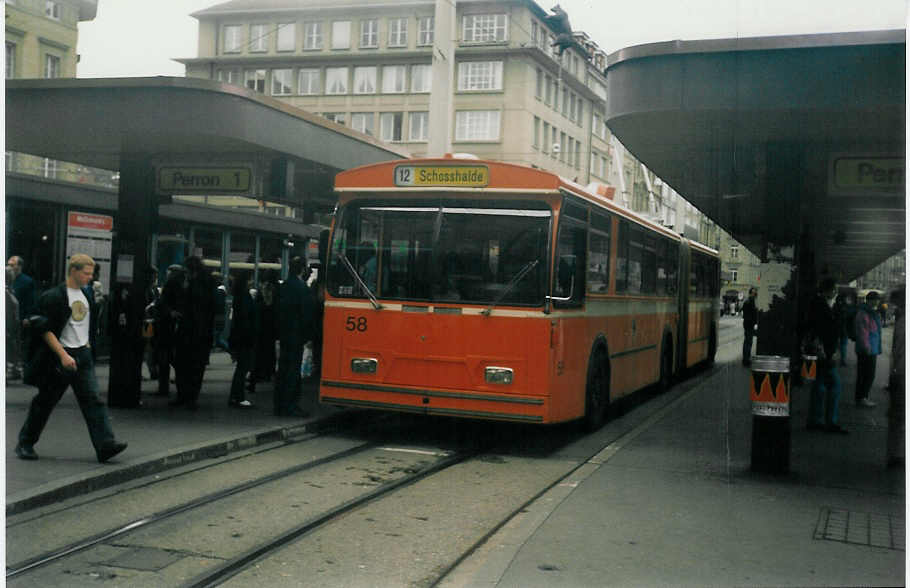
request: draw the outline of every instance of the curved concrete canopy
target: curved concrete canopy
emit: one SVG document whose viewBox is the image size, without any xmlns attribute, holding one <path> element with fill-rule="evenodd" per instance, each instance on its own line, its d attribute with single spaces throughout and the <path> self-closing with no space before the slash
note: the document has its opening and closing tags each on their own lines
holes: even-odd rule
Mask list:
<svg viewBox="0 0 910 588">
<path fill-rule="evenodd" d="M 124 159 L 150 159 L 169 162 L 255 162 L 268 169 L 269 162 L 283 157 L 294 162 L 296 193 L 285 198 L 271 198 L 297 204 L 306 200 L 334 201 L 331 192 L 335 173 L 351 167 L 410 156 L 406 151 L 381 143 L 373 138 L 258 93 L 207 79 L 157 77 L 143 78 L 6 80 L 6 149 L 118 171 Z"/>
<path fill-rule="evenodd" d="M 905 30 L 799 36 L 667 42 L 621 49 L 609 57 L 607 120 L 612 131 L 638 159 L 748 248 L 761 256 L 769 245 L 793 245 L 801 234 L 806 234 L 814 248 L 816 268 L 850 281 L 905 247 Z M 835 182 L 834 169 L 844 162 L 864 162 L 887 169 L 885 182 Z"/>
</svg>

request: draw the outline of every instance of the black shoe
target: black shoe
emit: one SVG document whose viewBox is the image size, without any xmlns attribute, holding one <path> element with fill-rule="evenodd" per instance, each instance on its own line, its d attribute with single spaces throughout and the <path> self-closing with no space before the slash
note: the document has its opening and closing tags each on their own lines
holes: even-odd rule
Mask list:
<svg viewBox="0 0 910 588">
<path fill-rule="evenodd" d="M 849 434 L 849 431 L 839 425 L 833 424 L 835 425 L 829 425 L 825 426 L 824 431 L 827 433 L 833 433 L 845 435 Z"/>
<path fill-rule="evenodd" d="M 33 447 L 29 445 L 18 444 L 15 448 L 15 453 L 18 458 L 25 460 L 35 460 L 39 459 L 38 454 L 34 451 Z"/>
<path fill-rule="evenodd" d="M 105 463 L 110 459 L 125 450 L 128 445 L 126 442 L 113 442 L 102 447 L 96 451 L 97 458 L 100 463 Z"/>
</svg>

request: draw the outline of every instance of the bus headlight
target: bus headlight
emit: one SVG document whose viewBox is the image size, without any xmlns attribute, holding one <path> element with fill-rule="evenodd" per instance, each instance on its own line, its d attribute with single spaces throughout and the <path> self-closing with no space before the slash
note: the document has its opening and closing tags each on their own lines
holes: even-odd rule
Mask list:
<svg viewBox="0 0 910 588">
<path fill-rule="evenodd" d="M 351 360 L 351 369 L 353 373 L 368 374 L 375 374 L 377 370 L 377 360 L 372 358 L 355 358 Z"/>
<path fill-rule="evenodd" d="M 493 384 L 508 385 L 512 383 L 513 377 L 513 370 L 509 368 L 490 366 L 485 369 L 485 382 Z"/>
</svg>

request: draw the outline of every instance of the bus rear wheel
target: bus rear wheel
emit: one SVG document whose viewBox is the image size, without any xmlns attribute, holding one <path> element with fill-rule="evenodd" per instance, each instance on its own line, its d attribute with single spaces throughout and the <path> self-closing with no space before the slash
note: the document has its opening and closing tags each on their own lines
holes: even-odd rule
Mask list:
<svg viewBox="0 0 910 588">
<path fill-rule="evenodd" d="M 605 422 L 609 403 L 609 372 L 606 352 L 601 348 L 594 352 L 589 362 L 587 375 L 584 424 L 587 431 L 594 431 L 600 428 Z"/>
</svg>

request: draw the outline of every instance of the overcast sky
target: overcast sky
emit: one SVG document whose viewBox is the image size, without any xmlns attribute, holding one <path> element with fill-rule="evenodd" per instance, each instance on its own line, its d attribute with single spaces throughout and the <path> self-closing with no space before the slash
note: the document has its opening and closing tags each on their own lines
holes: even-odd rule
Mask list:
<svg viewBox="0 0 910 588">
<path fill-rule="evenodd" d="M 697 39 L 905 28 L 907 23 L 907 0 L 560 0 L 561 6 L 568 12 L 573 30 L 587 32 L 607 53 L 636 44 L 677 39 Z M 99 0 L 97 19 L 79 25 L 78 51 L 81 56 L 78 77 L 184 76 L 184 67 L 172 59 L 197 56 L 197 21 L 188 14 L 221 2 L 216 0 Z M 537 0 L 540 6 L 548 10 L 558 2 Z"/>
</svg>

